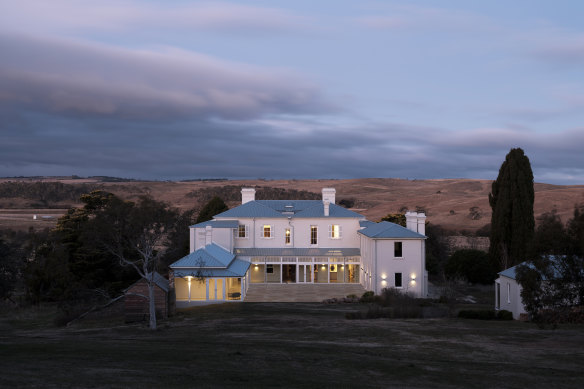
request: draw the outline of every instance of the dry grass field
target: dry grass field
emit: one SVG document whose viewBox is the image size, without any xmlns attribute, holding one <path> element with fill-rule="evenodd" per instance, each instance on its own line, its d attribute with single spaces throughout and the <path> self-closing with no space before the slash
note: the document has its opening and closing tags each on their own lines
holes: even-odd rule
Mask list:
<svg viewBox="0 0 584 389">
<path fill-rule="evenodd" d="M 143 324 L 124 325 L 120 320 L 98 318 L 62 328 L 50 325 L 51 308 L 42 307 L 0 315 L 0 387 L 64 388 L 256 387 L 305 388 L 389 388 L 582 388 L 584 384 L 584 328 L 580 326 L 563 326 L 556 330 L 542 330 L 530 323 L 511 321 L 487 321 L 446 318 L 438 319 L 397 319 L 347 320 L 344 313 L 364 308 L 359 304 L 325 305 L 317 303 L 235 303 L 192 308 L 163 323 L 157 331 L 148 331 Z"/>
<path fill-rule="evenodd" d="M 96 188 L 110 191 L 126 199 L 134 199 L 141 195 L 148 194 L 184 211 L 201 205 L 196 197 L 188 196 L 191 192 L 206 188 L 229 186 L 243 186 L 256 187 L 259 192 L 264 187 L 307 191 L 319 194 L 323 187 L 335 187 L 337 192 L 337 201 L 343 199 L 355 199 L 354 210 L 361 213 L 371 220 L 377 220 L 389 213 L 396 213 L 406 209 L 412 210 L 421 209 L 426 211 L 429 222 L 454 230 L 474 231 L 490 222 L 491 212 L 487 199 L 492 183 L 488 180 L 452 179 L 422 180 L 410 180 L 386 178 L 373 178 L 338 180 L 248 180 L 169 182 L 133 181 L 105 182 L 99 179 L 38 178 L 39 179 L 25 179 L 29 182 L 40 181 L 56 181 L 73 185 L 92 185 Z M 584 204 L 584 185 L 563 186 L 535 183 L 535 216 L 555 209 L 565 222 L 571 217 L 575 204 Z M 51 221 L 33 222 L 32 215 L 36 214 L 49 216 L 62 214 L 68 205 L 80 205 L 62 203 L 53 205 L 55 209 L 27 209 L 27 203 L 21 199 L 0 198 L 0 228 L 10 227 L 21 229 L 50 225 Z M 237 205 L 239 200 L 227 201 L 230 207 Z M 4 182 L 16 179 L 1 179 L 0 183 Z"/>
</svg>

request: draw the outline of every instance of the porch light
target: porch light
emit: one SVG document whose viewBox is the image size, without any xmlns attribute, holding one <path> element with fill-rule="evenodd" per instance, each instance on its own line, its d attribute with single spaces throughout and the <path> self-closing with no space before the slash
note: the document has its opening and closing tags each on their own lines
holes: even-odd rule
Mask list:
<svg viewBox="0 0 584 389">
<path fill-rule="evenodd" d="M 257 271 L 258 271 L 259 267 L 256 263 L 254 270 Z"/>
</svg>

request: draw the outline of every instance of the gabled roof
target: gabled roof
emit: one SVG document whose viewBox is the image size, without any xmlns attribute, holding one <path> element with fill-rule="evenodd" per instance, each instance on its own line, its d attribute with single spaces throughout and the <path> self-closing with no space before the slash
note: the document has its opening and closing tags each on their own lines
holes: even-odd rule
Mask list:
<svg viewBox="0 0 584 389">
<path fill-rule="evenodd" d="M 205 228 L 206 226 L 210 226 L 214 228 L 238 228 L 238 221 L 236 220 L 211 220 L 204 222 L 200 223 L 190 226 L 190 228 Z"/>
<path fill-rule="evenodd" d="M 320 200 L 258 200 L 248 202 L 232 209 L 226 211 L 215 216 L 215 219 L 220 218 L 239 218 L 244 217 L 249 218 L 254 217 L 275 218 L 290 217 L 301 218 L 324 217 L 324 203 Z M 334 218 L 364 218 L 362 215 L 344 208 L 335 204 L 330 204 L 329 209 L 329 217 Z"/>
<path fill-rule="evenodd" d="M 383 222 L 373 224 L 368 226 L 363 229 L 359 230 L 358 233 L 374 239 L 425 239 L 426 236 L 413 231 L 406 228 L 397 224 L 385 221 L 381 221 Z"/>
<path fill-rule="evenodd" d="M 227 268 L 235 257 L 235 255 L 213 243 L 191 253 L 169 266 L 173 269 L 178 268 Z"/>
<path fill-rule="evenodd" d="M 377 223 L 367 220 L 361 220 L 359 221 L 360 227 L 368 227 L 377 224 Z"/>
</svg>

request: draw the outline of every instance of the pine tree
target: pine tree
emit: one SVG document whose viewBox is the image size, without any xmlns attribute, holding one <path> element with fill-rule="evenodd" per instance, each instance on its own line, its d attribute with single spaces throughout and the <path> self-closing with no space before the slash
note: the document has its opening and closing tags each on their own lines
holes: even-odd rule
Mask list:
<svg viewBox="0 0 584 389">
<path fill-rule="evenodd" d="M 528 250 L 533 238 L 535 225 L 533 208 L 534 200 L 533 175 L 529 159 L 521 148 L 514 148 L 508 153 L 505 160 L 501 166 L 497 180 L 492 183 L 492 191 L 489 195 L 489 200 L 492 211 L 491 229 L 489 255 L 491 260 L 498 270 L 502 270 L 526 260 Z"/>
<path fill-rule="evenodd" d="M 200 212 L 196 221 L 197 224 L 210 220 L 216 215 L 225 211 L 229 209 L 223 200 L 219 197 L 215 196 L 204 206 Z"/>
</svg>

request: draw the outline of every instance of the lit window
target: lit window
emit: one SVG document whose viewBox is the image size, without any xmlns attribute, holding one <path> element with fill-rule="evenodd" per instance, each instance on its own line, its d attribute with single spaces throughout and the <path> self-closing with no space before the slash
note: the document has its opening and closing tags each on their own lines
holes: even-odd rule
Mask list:
<svg viewBox="0 0 584 389">
<path fill-rule="evenodd" d="M 291 244 L 291 230 L 290 228 L 286 228 L 285 231 L 285 244 Z"/>
<path fill-rule="evenodd" d="M 340 225 L 329 225 L 329 237 L 332 239 L 340 239 L 342 234 L 342 229 Z"/>
<path fill-rule="evenodd" d="M 241 238 L 247 238 L 248 236 L 248 227 L 245 225 L 239 225 L 238 230 L 238 237 Z"/>
<path fill-rule="evenodd" d="M 394 257 L 396 258 L 400 258 L 403 256 L 402 249 L 402 242 L 394 242 Z"/>
<path fill-rule="evenodd" d="M 264 225 L 263 228 L 263 237 L 266 238 L 271 238 L 272 236 L 272 229 L 271 225 Z"/>
<path fill-rule="evenodd" d="M 317 226 L 311 226 L 310 229 L 311 234 L 310 235 L 310 243 L 311 245 L 315 245 L 318 244 L 318 231 Z"/>
<path fill-rule="evenodd" d="M 395 287 L 398 288 L 402 288 L 402 273 L 395 273 Z"/>
</svg>

